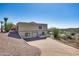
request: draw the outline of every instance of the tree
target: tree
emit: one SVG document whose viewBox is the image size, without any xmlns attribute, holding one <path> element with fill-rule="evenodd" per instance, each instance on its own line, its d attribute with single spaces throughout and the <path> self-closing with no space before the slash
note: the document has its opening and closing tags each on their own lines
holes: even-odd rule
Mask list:
<svg viewBox="0 0 79 59">
<path fill-rule="evenodd" d="M 55 28 L 53 30 L 53 34 L 55 39 L 58 39 L 59 35 L 59 29 Z"/>
<path fill-rule="evenodd" d="M 6 17 L 4 17 L 4 19 L 5 25 L 4 23 L 5 28 L 5 32 L 7 32 L 7 25 L 6 27 L 8 18 Z"/>
<path fill-rule="evenodd" d="M 56 28 L 52 28 L 48 29 L 48 32 L 52 34 L 56 40 L 57 38 L 58 40 L 59 36 L 60 30 Z"/>
<path fill-rule="evenodd" d="M 6 32 L 9 32 L 14 25 L 13 23 L 7 23 L 6 26 Z M 4 27 L 5 27 L 5 26 L 4 25 Z"/>
</svg>

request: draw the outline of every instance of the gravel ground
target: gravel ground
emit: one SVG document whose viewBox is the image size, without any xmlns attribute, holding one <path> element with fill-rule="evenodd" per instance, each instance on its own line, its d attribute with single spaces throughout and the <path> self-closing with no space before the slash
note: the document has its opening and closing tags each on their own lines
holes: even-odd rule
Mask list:
<svg viewBox="0 0 79 59">
<path fill-rule="evenodd" d="M 27 43 L 30 44 L 30 45 L 38 47 L 41 51 L 41 55 L 44 56 L 79 56 L 79 50 L 73 47 L 67 45 L 56 40 L 50 39 L 52 38 L 49 38 L 41 40 L 31 41 Z"/>
<path fill-rule="evenodd" d="M 8 37 L 6 37 L 8 36 L 2 33 L 0 33 L 0 56 L 39 56 L 41 53 L 40 49 L 37 48 L 28 44 L 26 41 L 19 39 Z"/>
</svg>

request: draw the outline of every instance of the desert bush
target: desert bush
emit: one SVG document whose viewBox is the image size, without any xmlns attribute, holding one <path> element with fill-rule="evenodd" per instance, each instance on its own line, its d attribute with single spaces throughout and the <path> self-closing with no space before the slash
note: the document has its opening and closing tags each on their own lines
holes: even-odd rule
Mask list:
<svg viewBox="0 0 79 59">
<path fill-rule="evenodd" d="M 72 39 L 72 37 L 71 36 L 67 36 L 68 39 Z"/>
<path fill-rule="evenodd" d="M 64 34 L 60 34 L 59 38 L 60 37 L 62 39 L 66 40 L 67 38 L 68 37 Z"/>
<path fill-rule="evenodd" d="M 69 40 L 70 38 L 70 40 L 76 38 L 70 34 L 62 34 L 64 35 L 61 34 L 60 38 L 65 40 Z"/>
<path fill-rule="evenodd" d="M 72 36 L 76 35 L 74 34 L 76 33 L 71 33 Z"/>
</svg>

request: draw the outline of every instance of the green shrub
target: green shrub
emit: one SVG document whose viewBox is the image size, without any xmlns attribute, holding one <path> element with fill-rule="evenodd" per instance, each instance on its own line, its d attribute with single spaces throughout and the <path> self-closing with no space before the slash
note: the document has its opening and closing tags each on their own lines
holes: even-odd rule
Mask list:
<svg viewBox="0 0 79 59">
<path fill-rule="evenodd" d="M 55 39 L 59 39 L 59 29 L 55 28 L 52 28 L 48 29 L 49 34 L 51 31 L 51 35 L 53 35 Z"/>
<path fill-rule="evenodd" d="M 55 28 L 53 30 L 53 35 L 55 39 L 58 39 L 59 37 L 59 29 Z"/>
<path fill-rule="evenodd" d="M 76 33 L 71 33 L 72 36 L 76 35 L 74 34 Z"/>
<path fill-rule="evenodd" d="M 14 24 L 12 23 L 6 23 L 6 27 L 5 31 L 8 32 L 9 32 L 9 31 Z"/>
</svg>

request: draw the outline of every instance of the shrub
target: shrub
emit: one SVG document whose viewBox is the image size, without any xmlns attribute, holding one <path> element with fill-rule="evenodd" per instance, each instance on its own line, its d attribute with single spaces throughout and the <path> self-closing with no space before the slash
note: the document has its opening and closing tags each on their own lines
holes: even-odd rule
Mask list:
<svg viewBox="0 0 79 59">
<path fill-rule="evenodd" d="M 57 39 L 59 38 L 59 29 L 55 28 L 54 27 L 53 32 L 54 38 Z"/>
<path fill-rule="evenodd" d="M 6 32 L 10 32 L 8 31 L 11 30 L 11 29 L 14 24 L 12 23 L 7 23 L 6 26 Z"/>
<path fill-rule="evenodd" d="M 74 34 L 76 33 L 71 33 L 72 36 L 76 35 Z"/>
</svg>

